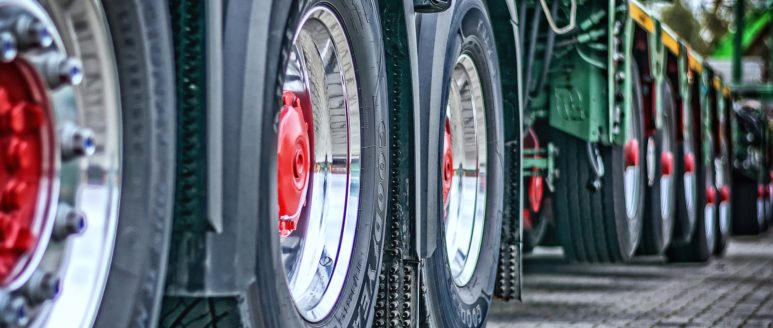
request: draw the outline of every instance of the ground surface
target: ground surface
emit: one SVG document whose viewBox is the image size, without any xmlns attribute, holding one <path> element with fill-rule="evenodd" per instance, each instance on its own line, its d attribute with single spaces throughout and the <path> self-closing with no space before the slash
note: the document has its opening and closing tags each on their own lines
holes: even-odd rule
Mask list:
<svg viewBox="0 0 773 328">
<path fill-rule="evenodd" d="M 488 327 L 721 327 L 773 327 L 773 232 L 758 238 L 737 238 L 732 241 L 725 256 L 706 265 L 667 264 L 660 258 L 642 258 L 625 265 L 578 265 L 564 262 L 559 249 L 540 249 L 525 259 L 524 303 L 495 301 L 488 322 Z"/>
</svg>

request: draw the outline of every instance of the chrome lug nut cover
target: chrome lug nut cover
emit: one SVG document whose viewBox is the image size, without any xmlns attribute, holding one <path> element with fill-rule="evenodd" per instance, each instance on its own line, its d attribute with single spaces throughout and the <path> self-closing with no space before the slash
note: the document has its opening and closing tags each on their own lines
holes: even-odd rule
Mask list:
<svg viewBox="0 0 773 328">
<path fill-rule="evenodd" d="M 0 32 L 0 61 L 7 63 L 13 61 L 16 57 L 18 53 L 17 45 L 16 40 L 12 34 L 8 32 Z"/>
<path fill-rule="evenodd" d="M 61 281 L 59 277 L 51 273 L 38 270 L 32 276 L 29 281 L 22 290 L 22 293 L 31 304 L 38 304 L 48 300 L 51 300 L 58 296 L 61 290 Z"/>
<path fill-rule="evenodd" d="M 33 17 L 28 15 L 20 15 L 14 22 L 11 29 L 17 38 L 19 47 L 23 49 L 38 48 L 49 48 L 53 43 L 53 38 L 46 25 Z"/>
<path fill-rule="evenodd" d="M 54 240 L 61 241 L 72 235 L 82 233 L 86 227 L 86 220 L 85 215 L 67 204 L 61 203 L 58 208 L 57 216 L 55 222 L 52 236 Z"/>
<path fill-rule="evenodd" d="M 82 65 L 79 59 L 67 57 L 59 53 L 48 53 L 32 59 L 34 65 L 35 64 L 45 80 L 49 88 L 56 89 L 64 85 L 77 86 L 83 79 Z"/>
<path fill-rule="evenodd" d="M 13 296 L 6 293 L 0 293 L 0 323 L 4 326 L 23 326 L 27 324 L 29 320 L 28 313 L 28 309 L 25 300 L 22 298 L 17 296 Z"/>
<path fill-rule="evenodd" d="M 71 123 L 64 125 L 60 130 L 61 145 L 60 145 L 62 160 L 67 161 L 78 157 L 89 156 L 95 153 L 96 147 L 94 139 L 94 133 L 89 129 L 79 127 Z"/>
</svg>

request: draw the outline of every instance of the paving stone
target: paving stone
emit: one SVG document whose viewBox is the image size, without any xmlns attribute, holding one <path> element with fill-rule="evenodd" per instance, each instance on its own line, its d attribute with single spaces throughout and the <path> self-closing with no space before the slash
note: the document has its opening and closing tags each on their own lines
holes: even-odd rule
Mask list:
<svg viewBox="0 0 773 328">
<path fill-rule="evenodd" d="M 489 327 L 753 327 L 773 327 L 773 232 L 758 238 L 733 239 L 724 257 L 716 259 L 708 264 L 672 264 L 659 257 L 636 258 L 631 264 L 609 265 L 583 265 L 563 262 L 557 249 L 539 249 L 524 260 L 524 303 L 494 301 L 488 323 Z"/>
</svg>

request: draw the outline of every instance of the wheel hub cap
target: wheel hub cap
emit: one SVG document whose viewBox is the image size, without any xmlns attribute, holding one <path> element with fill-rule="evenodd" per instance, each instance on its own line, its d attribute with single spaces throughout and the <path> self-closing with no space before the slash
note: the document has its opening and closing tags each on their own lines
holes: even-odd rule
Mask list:
<svg viewBox="0 0 773 328">
<path fill-rule="evenodd" d="M 280 112 L 278 134 L 277 167 L 277 177 L 279 212 L 279 228 L 281 236 L 287 236 L 295 230 L 302 209 L 304 205 L 307 191 L 311 156 L 310 157 L 308 126 L 303 113 L 300 100 L 292 91 L 286 91 L 283 95 L 283 106 Z"/>
<path fill-rule="evenodd" d="M 34 226 L 41 224 L 35 219 L 42 214 L 37 211 L 38 199 L 45 202 L 51 197 L 44 188 L 44 182 L 51 172 L 45 172 L 55 165 L 52 158 L 48 158 L 48 163 L 44 163 L 45 152 L 51 146 L 50 134 L 53 130 L 51 122 L 46 113 L 50 112 L 45 98 L 46 90 L 36 76 L 33 69 L 21 60 L 15 60 L 10 63 L 0 64 L 0 117 L 2 123 L 0 127 L 0 142 L 5 150 L 0 155 L 0 236 L 3 240 L 0 244 L 0 281 L 5 281 L 22 260 L 34 247 L 41 231 Z"/>
<path fill-rule="evenodd" d="M 693 154 L 691 153 L 687 153 L 689 154 L 685 154 L 683 159 L 684 161 L 684 168 L 686 173 L 693 173 L 695 169 L 695 159 Z"/>
<path fill-rule="evenodd" d="M 443 168 L 442 187 L 442 191 L 444 210 L 447 208 L 448 202 L 448 197 L 451 187 L 453 175 L 453 148 L 451 144 L 451 129 L 450 122 L 447 118 L 445 121 L 444 136 Z"/>
<path fill-rule="evenodd" d="M 673 173 L 673 154 L 670 152 L 663 152 L 661 156 L 661 160 L 662 174 L 665 176 L 671 176 Z"/>
<path fill-rule="evenodd" d="M 625 163 L 626 167 L 634 167 L 639 165 L 639 161 L 640 151 L 639 144 L 638 140 L 634 139 L 630 139 L 625 145 L 624 151 L 624 155 Z"/>
</svg>

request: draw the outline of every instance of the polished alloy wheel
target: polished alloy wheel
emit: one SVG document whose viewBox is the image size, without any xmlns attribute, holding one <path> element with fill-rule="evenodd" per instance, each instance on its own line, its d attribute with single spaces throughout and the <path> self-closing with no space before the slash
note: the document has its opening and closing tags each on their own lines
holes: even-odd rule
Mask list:
<svg viewBox="0 0 773 328">
<path fill-rule="evenodd" d="M 2 325 L 17 326 L 45 326 L 53 322 L 84 326 L 92 324 L 103 293 L 115 238 L 120 187 L 120 114 L 115 64 L 101 7 L 97 3 L 83 2 L 64 10 L 57 1 L 45 1 L 1 0 L 0 5 L 0 40 L 2 44 L 2 62 L 0 66 L 0 112 L 5 123 L 0 130 L 0 142 L 6 150 L 0 157 L 0 183 L 3 187 L 0 203 L 0 228 L 4 241 L 0 257 Z M 90 59 L 82 65 L 80 58 L 86 57 Z M 87 42 L 82 35 L 91 36 Z"/>
<path fill-rule="evenodd" d="M 637 124 L 633 116 L 640 113 L 631 112 L 627 115 L 628 125 L 626 140 L 623 151 L 624 161 L 624 178 L 625 206 L 627 217 L 630 223 L 629 228 L 631 231 L 631 235 L 635 235 L 635 231 L 637 227 L 636 221 L 640 205 L 640 195 L 644 181 L 644 174 L 640 160 L 640 148 L 639 141 L 642 135 L 641 126 Z"/>
<path fill-rule="evenodd" d="M 292 297 L 298 310 L 307 321 L 318 322 L 330 314 L 344 287 L 345 279 L 352 255 L 358 218 L 360 175 L 360 113 L 357 81 L 355 77 L 354 64 L 346 33 L 336 15 L 325 6 L 315 6 L 304 16 L 294 37 L 294 44 L 285 73 L 283 104 L 278 117 L 277 179 L 279 210 L 279 229 L 283 266 Z"/>
<path fill-rule="evenodd" d="M 459 286 L 464 286 L 469 282 L 475 270 L 480 252 L 485 220 L 487 151 L 487 136 L 483 89 L 477 69 L 471 57 L 463 53 L 457 60 L 450 85 L 448 103 L 446 111 L 446 123 L 444 147 L 450 144 L 450 156 L 444 156 L 443 170 L 444 186 L 448 183 L 448 190 L 444 192 L 445 234 L 446 248 L 450 269 L 455 283 Z"/>
<path fill-rule="evenodd" d="M 714 248 L 716 236 L 715 218 L 717 198 L 717 191 L 714 185 L 714 178 L 711 166 L 714 164 L 711 164 L 706 166 L 706 175 L 705 179 L 706 191 L 706 204 L 704 208 L 704 223 L 707 245 L 709 245 L 709 253 Z"/>
<path fill-rule="evenodd" d="M 726 239 L 730 234 L 731 224 L 730 220 L 731 212 L 730 203 L 731 199 L 730 180 L 730 168 L 728 160 L 723 156 L 715 158 L 713 163 L 716 174 L 715 184 L 717 189 L 717 200 L 718 232 L 722 235 L 717 237 Z"/>
<path fill-rule="evenodd" d="M 660 205 L 661 217 L 672 220 L 674 214 L 673 213 L 672 208 L 674 208 L 673 200 L 674 200 L 673 194 L 674 184 L 673 178 L 674 168 L 674 158 L 673 160 L 674 147 L 671 135 L 673 131 L 667 127 L 662 127 L 663 137 L 661 138 L 662 148 L 660 156 L 660 165 L 661 169 L 660 176 Z M 673 225 L 671 224 L 663 224 L 663 231 L 664 235 L 670 235 Z"/>
<path fill-rule="evenodd" d="M 696 211 L 697 181 L 695 175 L 695 158 L 690 147 L 690 142 L 685 141 L 683 146 L 684 150 L 683 162 L 684 172 L 682 179 L 684 184 L 684 199 L 686 211 L 689 220 L 694 223 L 696 219 Z"/>
</svg>

